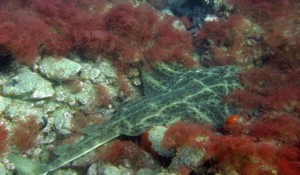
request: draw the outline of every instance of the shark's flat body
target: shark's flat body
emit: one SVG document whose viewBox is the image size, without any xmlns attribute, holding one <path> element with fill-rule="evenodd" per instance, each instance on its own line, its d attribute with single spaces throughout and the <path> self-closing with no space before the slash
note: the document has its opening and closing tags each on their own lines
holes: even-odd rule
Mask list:
<svg viewBox="0 0 300 175">
<path fill-rule="evenodd" d="M 191 69 L 187 70 L 162 64 L 154 69 L 151 75 L 144 72 L 143 76 L 145 95 L 139 99 L 124 103 L 120 105 L 109 121 L 103 125 L 90 127 L 85 130 L 88 134 L 85 138 L 78 143 L 70 146 L 61 147 L 55 151 L 58 156 L 58 158 L 48 164 L 43 164 L 12 154 L 8 156 L 9 160 L 14 163 L 19 175 L 39 175 L 46 174 L 57 169 L 94 149 L 99 146 L 121 135 L 127 135 L 132 136 L 139 135 L 146 131 L 149 127 L 157 125 L 169 125 L 178 121 L 183 120 L 195 122 L 205 122 L 217 126 L 223 123 L 226 117 L 236 112 L 235 109 L 228 106 L 222 103 L 222 98 L 232 90 L 241 86 L 236 75 L 240 69 L 234 66 L 222 67 L 217 67 L 206 69 Z"/>
</svg>

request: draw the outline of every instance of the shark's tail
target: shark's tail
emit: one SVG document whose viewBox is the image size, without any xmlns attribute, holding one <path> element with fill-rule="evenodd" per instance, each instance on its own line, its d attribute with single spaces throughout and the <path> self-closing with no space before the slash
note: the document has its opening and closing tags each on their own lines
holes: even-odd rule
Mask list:
<svg viewBox="0 0 300 175">
<path fill-rule="evenodd" d="M 9 161 L 13 163 L 14 163 L 15 166 L 18 173 L 18 175 L 45 175 L 49 172 L 48 171 L 47 165 L 36 162 L 31 160 L 27 158 L 22 157 L 14 154 L 9 154 L 8 157 Z"/>
</svg>

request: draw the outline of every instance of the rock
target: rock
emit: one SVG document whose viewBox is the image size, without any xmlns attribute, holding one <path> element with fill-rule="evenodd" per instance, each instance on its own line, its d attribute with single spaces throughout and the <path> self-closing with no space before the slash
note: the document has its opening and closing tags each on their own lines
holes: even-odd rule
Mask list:
<svg viewBox="0 0 300 175">
<path fill-rule="evenodd" d="M 120 170 L 116 167 L 112 165 L 106 164 L 102 164 L 104 165 L 98 166 L 97 171 L 98 174 L 96 175 L 121 175 L 121 174 Z"/>
<path fill-rule="evenodd" d="M 69 134 L 71 133 L 70 128 L 71 130 L 71 123 L 72 115 L 69 111 L 71 110 L 64 108 L 56 110 L 53 114 L 54 118 L 54 125 L 55 127 L 60 133 L 65 134 Z"/>
<path fill-rule="evenodd" d="M 73 61 L 66 58 L 60 59 L 56 59 L 53 57 L 46 57 L 40 62 L 39 67 L 39 71 L 48 78 L 50 79 L 63 81 L 66 80 L 71 80 L 77 77 L 78 74 L 82 67 L 81 66 L 81 65 Z"/>
<path fill-rule="evenodd" d="M 56 87 L 55 88 L 55 98 L 58 102 L 62 102 L 66 104 L 69 104 L 71 106 L 75 105 L 76 103 L 75 95 L 71 94 L 70 91 L 70 90 L 63 86 L 58 86 Z"/>
<path fill-rule="evenodd" d="M 89 167 L 87 174 L 88 175 L 124 175 L 122 174 L 130 175 L 134 175 L 133 170 L 130 169 L 130 168 L 122 166 L 117 167 L 110 164 L 105 164 L 99 163 L 97 164 L 93 164 L 93 165 Z"/>
<path fill-rule="evenodd" d="M 98 165 L 96 164 L 91 165 L 88 169 L 87 174 L 88 175 L 97 175 L 98 167 Z"/>
<path fill-rule="evenodd" d="M 141 169 L 135 174 L 138 175 L 156 175 L 160 172 L 157 170 L 156 170 L 145 168 L 146 169 Z"/>
<path fill-rule="evenodd" d="M 179 175 L 175 173 L 166 172 L 168 171 L 164 171 L 156 174 L 157 175 Z"/>
<path fill-rule="evenodd" d="M 84 64 L 80 76 L 83 79 L 90 80 L 94 83 L 112 84 L 112 83 L 116 82 L 117 78 L 117 75 L 115 69 L 110 62 L 103 60 L 99 61 L 97 61 L 93 64 Z M 91 66 L 92 65 L 94 66 Z"/>
<path fill-rule="evenodd" d="M 57 170 L 50 174 L 55 175 L 79 175 L 81 174 L 76 171 L 71 169 L 61 169 Z"/>
<path fill-rule="evenodd" d="M 169 169 L 175 172 L 179 170 L 180 167 L 187 167 L 191 169 L 195 169 L 203 164 L 205 160 L 205 151 L 200 149 L 192 148 L 188 147 L 184 147 L 181 149 L 179 149 L 176 155 L 172 160 L 171 165 L 170 163 Z"/>
<path fill-rule="evenodd" d="M 94 102 L 95 101 L 95 97 L 96 93 L 92 83 L 88 81 L 87 82 L 83 82 L 82 89 L 83 90 L 75 94 L 75 98 L 78 103 L 84 105 L 88 105 Z"/>
<path fill-rule="evenodd" d="M 41 99 L 51 97 L 54 95 L 54 91 L 52 87 L 51 83 L 46 80 L 38 74 L 34 72 L 32 72 L 29 68 L 25 67 L 24 67 L 22 68 L 21 68 L 17 75 L 12 78 L 10 82 L 9 80 L 6 84 L 3 85 L 3 96 L 7 96 L 20 97 L 20 96 L 26 99 Z"/>
<path fill-rule="evenodd" d="M 157 152 L 156 153 L 160 156 L 165 157 L 169 157 L 173 154 L 174 150 L 165 150 L 161 147 L 161 143 L 163 140 L 165 133 L 167 130 L 167 128 L 163 126 L 154 126 L 145 133 L 142 138 L 143 138 L 147 139 L 147 143 L 148 141 L 151 145 L 151 151 Z M 147 138 L 143 137 L 145 136 L 146 133 Z"/>
<path fill-rule="evenodd" d="M 0 96 L 0 114 L 4 112 L 8 105 L 9 106 L 10 105 L 12 100 L 11 99 Z"/>
</svg>

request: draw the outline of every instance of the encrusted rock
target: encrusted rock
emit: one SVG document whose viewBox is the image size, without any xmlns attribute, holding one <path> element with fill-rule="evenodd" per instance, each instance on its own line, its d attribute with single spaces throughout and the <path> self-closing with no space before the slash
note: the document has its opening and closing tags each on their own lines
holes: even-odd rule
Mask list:
<svg viewBox="0 0 300 175">
<path fill-rule="evenodd" d="M 3 113 L 7 107 L 7 106 L 11 104 L 11 99 L 0 96 L 0 113 Z"/>
<path fill-rule="evenodd" d="M 181 167 L 188 167 L 192 169 L 195 169 L 203 164 L 205 160 L 205 152 L 204 150 L 187 147 L 183 147 L 182 149 L 179 149 L 176 155 L 177 156 L 173 158 L 171 163 L 169 167 L 170 170 L 176 171 Z"/>
<path fill-rule="evenodd" d="M 13 100 L 12 100 L 11 104 L 6 108 L 4 113 L 6 117 L 10 118 L 11 119 L 17 117 L 25 117 L 30 115 L 35 116 L 42 116 L 43 114 L 42 109 L 39 108 L 34 106 L 35 105 L 31 102 L 24 101 L 22 100 L 15 99 Z"/>
<path fill-rule="evenodd" d="M 54 93 L 51 83 L 46 80 L 38 74 L 34 72 L 32 72 L 29 68 L 25 67 L 23 67 L 18 73 L 17 75 L 13 77 L 10 81 L 3 85 L 3 95 L 6 96 L 15 96 L 13 97 L 20 96 L 25 98 L 36 99 L 41 99 L 45 98 L 52 97 Z"/>
<path fill-rule="evenodd" d="M 161 142 L 163 141 L 164 135 L 167 130 L 167 128 L 163 126 L 154 126 L 147 132 L 148 136 L 148 139 L 150 143 L 151 141 L 151 146 L 154 151 L 159 155 L 163 157 L 169 157 L 173 154 L 173 150 L 164 150 L 161 146 Z"/>
<path fill-rule="evenodd" d="M 61 169 L 57 170 L 50 174 L 55 175 L 79 175 L 81 174 L 76 171 L 71 169 Z"/>
<path fill-rule="evenodd" d="M 57 101 L 62 102 L 63 102 L 70 105 L 71 106 L 75 105 L 76 103 L 75 95 L 71 94 L 69 89 L 65 88 L 62 86 L 57 86 L 55 89 L 55 97 Z"/>
<path fill-rule="evenodd" d="M 75 96 L 76 101 L 83 105 L 87 105 L 94 102 L 95 100 L 95 90 L 92 83 L 88 81 L 82 84 L 82 88 L 83 87 L 81 92 L 76 93 Z"/>
<path fill-rule="evenodd" d="M 120 170 L 116 167 L 112 165 L 106 164 L 101 165 L 97 164 L 93 164 L 95 165 L 92 165 L 89 169 L 87 173 L 87 175 L 121 175 L 121 174 Z"/>
<path fill-rule="evenodd" d="M 40 62 L 39 67 L 39 71 L 48 78 L 50 79 L 57 80 L 71 80 L 77 77 L 77 75 L 81 69 L 81 65 L 73 61 L 66 58 L 60 59 L 56 59 L 52 57 L 46 57 Z"/>
<path fill-rule="evenodd" d="M 71 110 L 67 109 L 63 108 L 64 109 L 60 109 L 54 112 L 53 117 L 54 115 L 54 125 L 55 127 L 60 133 L 65 134 L 69 134 L 71 133 L 70 128 L 71 130 L 71 123 L 72 115 L 69 111 Z"/>
<path fill-rule="evenodd" d="M 92 81 L 94 83 L 99 83 L 110 84 L 116 81 L 117 79 L 117 75 L 115 69 L 113 68 L 111 63 L 105 60 L 100 60 L 102 61 L 97 61 L 94 63 L 94 67 L 89 64 L 84 64 L 81 72 L 80 77 L 84 79 L 88 79 Z"/>
<path fill-rule="evenodd" d="M 146 169 L 141 169 L 135 174 L 138 175 L 156 175 L 160 172 L 158 170 L 145 168 Z"/>
</svg>

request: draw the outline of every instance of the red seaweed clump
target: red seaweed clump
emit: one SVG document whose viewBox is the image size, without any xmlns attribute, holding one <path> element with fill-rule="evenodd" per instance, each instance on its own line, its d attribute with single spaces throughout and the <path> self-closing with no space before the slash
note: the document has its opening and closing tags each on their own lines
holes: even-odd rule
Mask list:
<svg viewBox="0 0 300 175">
<path fill-rule="evenodd" d="M 286 114 L 295 117 L 299 117 L 300 111 L 299 107 L 300 101 L 300 58 L 298 48 L 300 48 L 300 35 L 299 20 L 297 17 L 300 13 L 299 7 L 300 2 L 291 0 L 286 1 L 284 0 L 274 3 L 268 0 L 257 1 L 251 0 L 244 0 L 242 1 L 232 1 L 236 7 L 236 13 L 242 15 L 246 18 L 259 25 L 262 29 L 263 39 L 263 43 L 262 47 L 266 50 L 269 50 L 269 54 L 262 58 L 262 62 L 260 66 L 244 71 L 240 76 L 240 78 L 245 85 L 244 89 L 233 91 L 227 98 L 228 101 L 239 106 L 245 111 L 254 113 L 258 113 L 262 115 L 282 115 Z"/>
<path fill-rule="evenodd" d="M 300 144 L 300 129 L 299 127 L 300 123 L 300 119 L 296 118 L 292 116 L 284 115 L 279 116 L 265 116 L 247 123 L 236 123 L 235 125 L 223 127 L 232 135 L 246 135 L 251 136 L 257 138 L 262 141 L 270 142 L 274 144 L 279 145 L 296 146 Z"/>
<path fill-rule="evenodd" d="M 213 58 L 211 65 L 221 65 L 236 64 L 246 66 L 261 65 L 267 63 L 274 66 L 287 69 L 290 67 L 294 68 L 299 66 L 299 55 L 297 55 L 299 46 L 299 21 L 297 17 L 300 13 L 299 8 L 299 1 L 295 0 L 282 0 L 274 2 L 269 0 L 230 0 L 229 2 L 233 4 L 234 8 L 232 13 L 229 17 L 220 19 L 216 21 L 212 21 L 205 23 L 198 33 L 195 39 L 201 48 L 207 47 L 212 54 Z"/>
<path fill-rule="evenodd" d="M 244 175 L 270 174 L 273 169 L 270 163 L 275 155 L 275 148 L 273 145 L 266 143 L 259 143 L 254 141 L 252 137 L 234 136 L 229 135 L 227 136 L 224 135 L 220 136 L 216 136 L 211 138 L 210 143 L 206 146 L 207 155 L 207 159 L 212 162 L 215 162 L 217 167 L 222 168 L 224 172 L 230 173 L 234 171 Z"/>
<path fill-rule="evenodd" d="M 299 21 L 297 17 L 300 13 L 299 6 L 299 1 L 293 0 L 282 0 L 275 3 L 269 0 L 262 0 L 258 1 L 254 0 L 231 0 L 230 2 L 234 4 L 234 15 L 224 20 L 206 23 L 197 35 L 201 42 L 206 39 L 211 40 L 209 48 L 214 56 L 214 63 L 219 64 L 239 64 L 238 56 L 242 54 L 242 59 L 247 63 L 250 57 L 251 64 L 257 65 L 257 67 L 246 70 L 239 77 L 245 85 L 244 89 L 234 91 L 227 97 L 227 101 L 239 106 L 245 113 L 250 113 L 251 116 L 284 114 L 299 117 L 300 111 L 299 107 L 300 97 L 300 60 L 298 48 L 300 48 Z M 255 24 L 260 31 L 259 38 L 247 39 L 245 31 L 242 27 L 241 22 L 246 20 L 250 23 Z M 264 51 L 264 55 L 254 54 L 250 54 L 259 50 Z M 249 43 L 244 46 L 243 43 Z"/>
<path fill-rule="evenodd" d="M 10 144 L 14 145 L 17 150 L 22 151 L 26 151 L 32 148 L 36 145 L 36 140 L 40 132 L 39 131 L 40 127 L 35 118 L 33 117 L 29 117 L 28 120 L 24 121 L 23 120 L 19 120 L 16 122 L 16 126 L 12 129 L 12 135 L 11 135 L 9 140 Z"/>
<path fill-rule="evenodd" d="M 138 170 L 141 168 L 153 168 L 154 165 L 150 158 L 149 154 L 145 154 L 147 153 L 137 145 L 132 142 L 128 141 L 125 141 L 117 140 L 110 143 L 106 146 L 104 148 L 100 148 L 100 160 L 106 163 L 110 163 L 117 166 L 121 165 L 125 166 L 129 166 L 133 167 L 134 170 Z"/>
<path fill-rule="evenodd" d="M 193 167 L 186 167 L 193 172 L 202 173 L 212 172 L 213 173 L 253 175 L 264 174 L 277 174 L 281 175 L 292 174 L 299 174 L 300 170 L 300 154 L 299 144 L 300 136 L 298 127 L 300 121 L 295 119 L 294 117 L 283 116 L 279 116 L 276 118 L 267 118 L 259 120 L 248 121 L 247 123 L 236 123 L 230 128 L 225 128 L 228 132 L 213 133 L 212 130 L 201 124 L 194 124 L 182 122 L 175 123 L 174 125 L 170 126 L 164 137 L 162 144 L 162 148 L 169 149 L 175 148 L 176 152 L 177 151 L 185 147 L 190 147 L 198 149 L 205 150 L 205 154 L 204 163 L 197 168 Z"/>
<path fill-rule="evenodd" d="M 16 149 L 19 151 L 26 151 L 32 148 L 36 145 L 36 140 L 38 136 L 40 127 L 35 118 L 30 116 L 27 121 L 18 120 L 15 125 L 11 130 L 7 130 L 5 125 L 1 123 L 0 124 L 0 157 L 4 156 L 4 155 L 8 149 Z"/>
<path fill-rule="evenodd" d="M 167 149 L 177 148 L 185 146 L 193 147 L 197 148 L 202 147 L 213 133 L 212 129 L 207 126 L 200 125 L 198 124 L 194 124 L 183 122 L 177 122 L 169 127 L 167 131 L 164 136 L 164 139 L 161 144 L 162 148 Z"/>
<path fill-rule="evenodd" d="M 195 37 L 196 43 L 200 49 L 201 48 L 207 49 L 212 53 L 213 58 L 209 64 L 204 66 L 211 66 L 220 65 L 222 66 L 235 64 L 245 66 L 258 59 L 256 53 L 260 46 L 260 43 L 252 43 L 250 47 L 248 42 L 249 38 L 259 39 L 260 35 L 257 31 L 257 26 L 253 25 L 241 15 L 237 14 L 236 15 L 232 15 L 227 19 L 223 19 L 216 21 L 211 21 L 204 24 Z M 264 54 L 263 52 L 259 54 Z"/>
<path fill-rule="evenodd" d="M 0 120 L 0 156 L 1 158 L 6 151 L 8 138 L 8 132 L 6 128 Z"/>
<path fill-rule="evenodd" d="M 162 19 L 157 11 L 148 5 L 142 4 L 135 7 L 126 1 L 121 2 L 113 1 L 100 1 L 68 0 L 64 1 L 58 0 L 46 0 L 42 1 L 34 0 L 27 0 L 26 3 L 18 3 L 14 1 L 1 1 L 0 6 L 0 19 L 0 56 L 11 55 L 20 63 L 30 64 L 34 63 L 37 57 L 44 54 L 53 55 L 59 57 L 65 56 L 71 52 L 81 52 L 91 58 L 102 54 L 112 61 L 119 71 L 123 71 L 132 65 L 149 67 L 159 61 L 170 62 L 176 61 L 185 65 L 191 65 L 195 64 L 190 55 L 192 48 L 191 37 L 188 32 L 176 29 L 172 26 L 175 18 L 166 16 Z"/>
<path fill-rule="evenodd" d="M 0 19 L 1 17 L 0 26 L 0 55 L 3 56 L 8 55 L 12 55 L 16 58 L 17 62 L 27 64 L 32 64 L 36 58 L 39 54 L 39 49 L 48 37 L 48 25 L 42 20 L 38 14 L 30 11 L 26 11 L 26 9 L 14 9 L 12 12 L 10 8 L 6 8 L 2 3 L 0 6 Z"/>
</svg>

